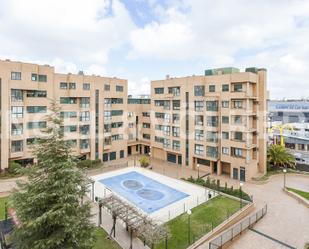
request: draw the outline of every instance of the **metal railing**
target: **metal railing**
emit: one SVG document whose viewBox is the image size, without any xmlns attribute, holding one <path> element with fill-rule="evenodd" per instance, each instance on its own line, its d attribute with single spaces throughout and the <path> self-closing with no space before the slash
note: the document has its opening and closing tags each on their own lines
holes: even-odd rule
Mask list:
<svg viewBox="0 0 309 249">
<path fill-rule="evenodd" d="M 209 249 L 221 249 L 223 245 L 224 245 L 228 242 L 233 240 L 233 238 L 234 238 L 248 228 L 252 227 L 255 223 L 265 216 L 267 212 L 267 203 L 263 208 L 252 215 L 246 218 L 239 223 L 230 228 L 214 239 L 209 243 Z"/>
</svg>

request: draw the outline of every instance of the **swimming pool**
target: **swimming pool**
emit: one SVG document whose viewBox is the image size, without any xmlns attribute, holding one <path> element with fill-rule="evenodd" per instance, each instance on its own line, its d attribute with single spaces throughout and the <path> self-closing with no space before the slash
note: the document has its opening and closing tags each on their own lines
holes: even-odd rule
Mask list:
<svg viewBox="0 0 309 249">
<path fill-rule="evenodd" d="M 109 188 L 109 189 L 127 200 L 146 212 L 151 213 L 189 196 L 188 194 L 184 193 L 159 182 L 148 177 L 135 171 L 131 171 L 126 173 L 98 180 L 102 184 Z"/>
</svg>

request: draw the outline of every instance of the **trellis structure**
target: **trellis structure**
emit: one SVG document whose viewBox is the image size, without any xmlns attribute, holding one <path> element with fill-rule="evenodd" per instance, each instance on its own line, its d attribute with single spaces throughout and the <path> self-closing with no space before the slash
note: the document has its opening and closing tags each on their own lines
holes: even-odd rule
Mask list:
<svg viewBox="0 0 309 249">
<path fill-rule="evenodd" d="M 167 228 L 163 224 L 159 224 L 152 219 L 147 215 L 146 215 L 133 206 L 113 194 L 101 199 L 97 197 L 95 198 L 99 205 L 99 224 L 101 224 L 101 219 L 102 217 L 101 212 L 101 208 L 104 207 L 111 213 L 113 220 L 113 225 L 109 235 L 115 237 L 116 233 L 116 222 L 117 218 L 121 219 L 126 225 L 127 231 L 131 232 L 130 233 L 130 249 L 134 248 L 133 247 L 132 242 L 133 238 L 133 234 L 144 239 L 144 243 L 146 242 L 151 245 L 153 245 L 165 239 L 166 241 L 169 236 L 169 232 Z"/>
</svg>

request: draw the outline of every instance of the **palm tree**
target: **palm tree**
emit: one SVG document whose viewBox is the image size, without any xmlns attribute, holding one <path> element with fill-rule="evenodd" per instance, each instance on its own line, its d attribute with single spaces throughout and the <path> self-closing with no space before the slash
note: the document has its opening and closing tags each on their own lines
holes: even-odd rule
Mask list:
<svg viewBox="0 0 309 249">
<path fill-rule="evenodd" d="M 295 157 L 286 150 L 286 148 L 280 145 L 277 145 L 273 144 L 268 148 L 267 157 L 268 162 L 273 166 L 276 167 L 280 166 L 287 167 L 289 166 L 295 168 Z"/>
</svg>

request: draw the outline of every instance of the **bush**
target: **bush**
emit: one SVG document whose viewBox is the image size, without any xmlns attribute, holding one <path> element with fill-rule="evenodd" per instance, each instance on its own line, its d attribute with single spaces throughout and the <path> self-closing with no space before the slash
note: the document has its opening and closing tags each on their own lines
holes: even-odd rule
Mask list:
<svg viewBox="0 0 309 249">
<path fill-rule="evenodd" d="M 148 167 L 149 165 L 149 161 L 148 157 L 144 156 L 143 155 L 139 161 L 142 167 Z"/>
<path fill-rule="evenodd" d="M 83 169 L 89 169 L 94 167 L 100 164 L 101 162 L 101 160 L 99 159 L 93 160 L 85 159 L 87 160 L 82 160 L 77 163 L 77 167 Z"/>
<path fill-rule="evenodd" d="M 7 172 L 11 175 L 16 175 L 20 173 L 19 171 L 20 171 L 22 167 L 19 163 L 13 161 L 11 162 L 10 162 Z"/>
<path fill-rule="evenodd" d="M 224 187 L 221 187 L 220 185 L 220 181 L 217 181 L 214 179 L 210 181 L 210 179 L 211 178 L 207 177 L 206 181 L 200 178 L 194 179 L 191 175 L 191 177 L 183 180 L 185 180 L 190 182 L 196 184 L 212 189 L 240 198 L 241 196 L 243 200 L 252 201 L 249 195 L 243 191 L 240 192 L 240 189 L 234 189 L 232 185 L 230 188 L 228 188 L 226 183 Z"/>
</svg>

